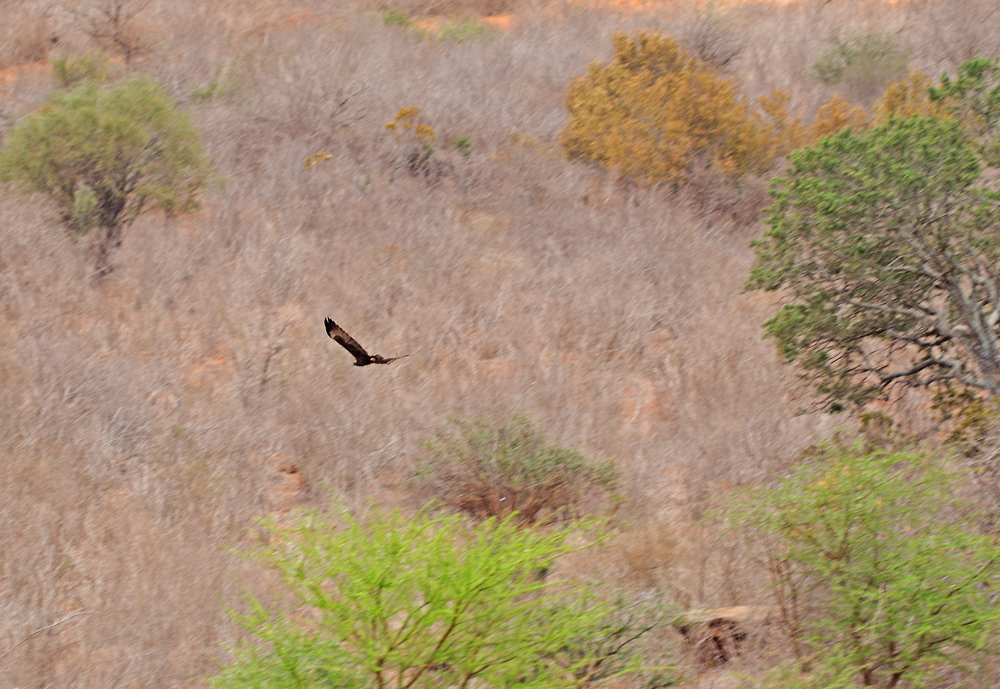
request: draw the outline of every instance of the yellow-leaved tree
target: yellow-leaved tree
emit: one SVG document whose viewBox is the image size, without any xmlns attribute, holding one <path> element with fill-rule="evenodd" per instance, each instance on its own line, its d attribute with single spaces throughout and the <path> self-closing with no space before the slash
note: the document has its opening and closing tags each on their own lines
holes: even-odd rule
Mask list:
<svg viewBox="0 0 1000 689">
<path fill-rule="evenodd" d="M 595 161 L 624 176 L 650 183 L 684 183 L 697 160 L 708 160 L 719 172 L 735 175 L 765 171 L 779 152 L 780 142 L 772 125 L 757 113 L 737 91 L 732 79 L 726 78 L 709 65 L 684 51 L 672 37 L 641 31 L 631 36 L 619 32 L 614 38 L 615 54 L 609 65 L 591 64 L 587 74 L 572 81 L 565 96 L 570 115 L 560 139 L 570 156 Z"/>
<path fill-rule="evenodd" d="M 887 121 L 892 117 L 907 119 L 914 116 L 925 117 L 947 117 L 948 113 L 941 104 L 932 100 L 930 94 L 932 83 L 927 75 L 918 71 L 911 71 L 906 79 L 890 84 L 873 110 L 876 124 L 880 124 Z"/>
</svg>

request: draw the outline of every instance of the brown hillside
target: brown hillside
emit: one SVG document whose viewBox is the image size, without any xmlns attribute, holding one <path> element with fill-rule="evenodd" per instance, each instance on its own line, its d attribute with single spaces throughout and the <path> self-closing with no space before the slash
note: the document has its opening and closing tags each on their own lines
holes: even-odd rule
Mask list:
<svg viewBox="0 0 1000 689">
<path fill-rule="evenodd" d="M 755 1 L 700 11 L 697 3 L 441 2 L 433 32 L 392 24 L 381 13 L 395 6 L 426 22 L 416 0 L 395 3 L 258 0 L 151 0 L 127 29 L 143 49 L 118 71 L 151 75 L 190 111 L 218 174 L 197 214 L 184 218 L 145 214 L 128 230 L 109 277 L 95 281 L 87 238 L 69 238 L 48 202 L 0 186 L 0 614 L 0 687 L 203 688 L 238 633 L 221 606 L 238 600 L 241 580 L 266 587 L 253 567 L 229 553 L 251 543 L 256 517 L 324 503 L 332 493 L 350 504 L 374 501 L 411 508 L 431 495 L 414 494 L 408 481 L 424 442 L 452 416 L 469 419 L 510 410 L 528 416 L 550 437 L 616 463 L 623 476 L 620 532 L 598 554 L 565 565 L 629 590 L 657 588 L 683 609 L 766 603 L 766 589 L 746 565 L 744 549 L 701 518 L 733 488 L 758 483 L 840 422 L 836 417 L 795 414 L 808 401 L 760 331 L 776 304 L 771 296 L 743 293 L 767 179 L 753 179 L 737 190 L 708 179 L 679 190 L 636 187 L 562 155 L 558 144 L 566 85 L 593 60 L 608 60 L 613 32 L 644 28 L 687 37 L 704 25 L 741 47 L 730 69 L 753 99 L 778 87 L 794 90 L 796 106 L 809 113 L 836 90 L 809 77 L 804 68 L 827 49 L 830 32 L 877 29 L 910 46 L 909 66 L 938 74 L 970 55 L 999 49 L 1000 21 L 989 0 L 924 0 L 897 6 L 863 0 L 805 1 L 786 6 Z M 101 48 L 79 15 L 56 3 L 7 0 L 0 31 L 0 137 L 22 116 L 40 107 L 51 88 L 50 60 Z M 384 128 L 402 108 L 412 104 L 437 135 L 432 169 L 415 175 L 406 169 L 410 145 Z M 367 347 L 385 356 L 410 355 L 390 366 L 358 367 L 323 331 L 323 317 L 332 316 Z M 696 686 L 733 686 L 724 672 L 711 670 Z M 750 653 L 737 669 L 753 674 L 766 663 Z M 466 24 L 484 27 L 461 34 L 443 27 Z M 329 156 L 307 169 L 306 159 L 319 152 Z"/>
</svg>

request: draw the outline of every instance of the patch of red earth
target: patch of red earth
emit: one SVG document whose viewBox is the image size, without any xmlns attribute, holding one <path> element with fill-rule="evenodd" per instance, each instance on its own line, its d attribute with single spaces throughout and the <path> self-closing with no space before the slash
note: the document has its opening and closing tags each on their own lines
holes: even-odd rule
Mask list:
<svg viewBox="0 0 1000 689">
<path fill-rule="evenodd" d="M 301 26 L 313 24 L 321 24 L 334 19 L 333 14 L 325 14 L 304 8 L 297 8 L 286 12 L 276 11 L 255 22 L 249 33 L 254 36 L 261 36 L 272 31 L 287 31 Z"/>
<path fill-rule="evenodd" d="M 480 20 L 485 24 L 501 31 L 508 31 L 515 25 L 515 19 L 514 14 L 507 14 L 495 15 L 484 17 Z"/>
<path fill-rule="evenodd" d="M 436 34 L 449 27 L 457 24 L 464 20 L 442 15 L 431 15 L 415 19 L 412 23 L 414 27 L 427 34 Z M 481 25 L 501 31 L 509 31 L 515 24 L 516 20 L 514 14 L 504 14 L 481 17 L 472 21 Z"/>
<path fill-rule="evenodd" d="M 620 400 L 619 405 L 621 421 L 625 427 L 645 435 L 651 433 L 663 412 L 661 405 L 660 392 L 651 378 L 638 374 L 631 374 L 620 392 Z"/>
<path fill-rule="evenodd" d="M 13 66 L 5 69 L 0 69 L 0 86 L 10 84 L 19 79 L 25 76 L 36 74 L 47 74 L 51 73 L 52 67 L 49 62 L 44 60 L 38 62 Z"/>
<path fill-rule="evenodd" d="M 39 62 L 13 66 L 5 69 L 0 69 L 0 99 L 2 99 L 7 91 L 18 81 L 27 77 L 50 74 L 52 70 L 52 65 L 47 61 L 41 61 Z"/>
<path fill-rule="evenodd" d="M 231 384 L 234 376 L 233 365 L 233 357 L 227 348 L 219 346 L 214 348 L 213 355 L 199 357 L 196 362 L 188 368 L 186 375 L 186 383 L 189 392 L 211 395 L 218 389 Z"/>
<path fill-rule="evenodd" d="M 272 513 L 283 514 L 289 513 L 292 507 L 299 503 L 305 488 L 305 479 L 300 468 L 284 455 L 274 454 L 269 459 L 275 470 L 273 482 L 266 490 L 266 496 L 272 508 Z"/>
</svg>

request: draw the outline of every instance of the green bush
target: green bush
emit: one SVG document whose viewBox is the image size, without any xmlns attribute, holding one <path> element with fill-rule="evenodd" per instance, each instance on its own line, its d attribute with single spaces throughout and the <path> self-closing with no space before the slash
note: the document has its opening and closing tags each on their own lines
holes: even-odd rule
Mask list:
<svg viewBox="0 0 1000 689">
<path fill-rule="evenodd" d="M 245 612 L 230 614 L 258 641 L 236 648 L 236 661 L 210 682 L 224 689 L 300 687 L 515 687 L 549 689 L 580 686 L 595 662 L 597 650 L 582 652 L 580 641 L 593 635 L 610 610 L 595 601 L 578 585 L 568 581 L 547 581 L 536 574 L 561 555 L 581 548 L 578 532 L 558 529 L 547 533 L 520 528 L 514 519 L 490 520 L 473 526 L 457 515 L 434 519 L 426 510 L 409 519 L 400 513 L 374 511 L 362 521 L 343 511 L 328 517 L 315 512 L 296 515 L 288 527 L 265 521 L 271 542 L 248 555 L 278 575 L 292 599 L 290 607 L 269 607 L 248 593 Z"/>
<path fill-rule="evenodd" d="M 451 22 L 447 22 L 433 35 L 439 40 L 460 43 L 485 37 L 495 33 L 495 30 L 488 26 L 476 21 L 466 20 Z"/>
<path fill-rule="evenodd" d="M 641 31 L 631 37 L 621 33 L 614 36 L 615 53 L 610 65 L 591 64 L 587 74 L 570 83 L 565 100 L 570 115 L 561 135 L 562 144 L 570 156 L 597 162 L 624 176 L 651 183 L 682 183 L 688 179 L 697 160 L 707 160 L 720 172 L 736 175 L 767 170 L 778 151 L 778 142 L 770 126 L 737 93 L 732 80 L 723 77 L 716 69 L 686 52 L 670 37 Z"/>
<path fill-rule="evenodd" d="M 390 9 L 383 12 L 381 16 L 384 25 L 388 26 L 407 27 L 409 26 L 411 22 L 407 14 L 400 10 Z"/>
<path fill-rule="evenodd" d="M 773 686 L 846 687 L 861 685 L 888 688 L 900 685 L 922 686 L 940 670 L 964 670 L 967 662 L 987 651 L 999 628 L 1000 612 L 994 593 L 1000 581 L 1000 550 L 993 536 L 978 532 L 977 514 L 959 498 L 968 478 L 943 467 L 940 460 L 926 454 L 827 447 L 796 468 L 775 487 L 751 491 L 732 507 L 731 521 L 757 534 L 768 547 L 764 554 L 776 576 L 775 598 L 786 620 L 793 611 L 816 608 L 817 614 L 805 617 L 793 634 L 804 647 L 799 654 L 812 657 L 813 673 L 792 683 L 787 677 Z"/>
<path fill-rule="evenodd" d="M 842 39 L 836 35 L 831 38 L 832 48 L 826 52 L 813 64 L 812 69 L 817 78 L 827 84 L 843 86 L 852 98 L 868 103 L 872 102 L 890 82 L 901 80 L 907 73 L 909 51 L 897 43 L 890 37 L 878 32 L 867 32 Z"/>
<path fill-rule="evenodd" d="M 470 136 L 465 135 L 454 138 L 451 145 L 463 155 L 467 157 L 472 153 L 474 146 Z"/>
<path fill-rule="evenodd" d="M 477 518 L 504 517 L 516 512 L 519 522 L 526 524 L 576 517 L 589 508 L 595 510 L 615 504 L 617 473 L 611 462 L 592 462 L 575 449 L 555 446 L 524 417 L 513 416 L 497 421 L 486 418 L 470 421 L 452 420 L 456 433 L 441 433 L 427 444 L 428 454 L 422 460 L 416 476 L 419 485 L 447 504 Z"/>
<path fill-rule="evenodd" d="M 956 76 L 943 75 L 936 87 L 923 72 L 911 72 L 907 79 L 892 84 L 887 88 L 875 110 L 876 122 L 884 122 L 892 117 L 905 118 L 916 116 L 957 120 L 980 148 L 980 153 L 988 164 L 995 166 L 1000 165 L 1000 59 L 976 57 L 959 66 Z"/>
<path fill-rule="evenodd" d="M 42 193 L 54 202 L 69 230 L 82 235 L 96 228 L 101 234 L 96 243 L 98 275 L 111 271 L 110 253 L 121 244 L 124 229 L 140 214 L 154 208 L 176 213 L 192 211 L 209 174 L 209 164 L 200 146 L 198 133 L 185 113 L 179 109 L 155 82 L 139 77 L 104 87 L 89 81 L 72 90 L 55 93 L 44 107 L 19 121 L 7 137 L 0 158 L 0 179 L 16 183 L 26 191 Z"/>
<path fill-rule="evenodd" d="M 100 83 L 106 79 L 110 71 L 110 64 L 106 56 L 100 52 L 93 52 L 89 54 L 70 56 L 54 60 L 52 64 L 52 73 L 54 82 L 57 88 L 62 89 L 71 88 L 85 82 L 91 81 Z"/>
<path fill-rule="evenodd" d="M 675 652 L 668 635 L 664 633 L 665 628 L 676 620 L 676 610 L 664 600 L 662 595 L 651 589 L 637 594 L 618 593 L 612 598 L 603 615 L 568 647 L 569 656 L 588 660 L 575 674 L 582 680 L 581 686 L 601 686 L 603 682 L 627 675 L 629 679 L 629 686 L 638 689 L 659 689 L 686 684 L 673 664 L 645 665 L 646 661 L 666 658 Z"/>
</svg>

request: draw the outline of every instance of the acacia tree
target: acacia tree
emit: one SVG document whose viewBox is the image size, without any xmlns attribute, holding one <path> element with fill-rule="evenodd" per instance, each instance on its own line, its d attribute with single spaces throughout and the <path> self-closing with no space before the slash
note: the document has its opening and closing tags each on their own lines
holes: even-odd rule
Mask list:
<svg viewBox="0 0 1000 689">
<path fill-rule="evenodd" d="M 124 229 L 143 212 L 157 208 L 172 212 L 188 212 L 197 207 L 197 195 L 205 184 L 210 169 L 197 132 L 186 113 L 180 111 L 156 83 L 146 78 L 135 78 L 103 88 L 91 82 L 69 91 L 56 92 L 49 103 L 20 121 L 10 133 L 0 154 L 0 179 L 16 183 L 27 191 L 42 193 L 54 202 L 70 232 L 82 235 L 95 228 L 101 232 L 96 244 L 96 267 L 99 276 L 111 271 L 110 253 L 122 243 Z"/>
<path fill-rule="evenodd" d="M 953 383 L 994 395 L 1000 391 L 1000 196 L 981 185 L 981 150 L 958 119 L 918 118 L 894 119 L 861 134 L 847 131 L 791 154 L 787 175 L 775 181 L 765 236 L 752 244 L 757 254 L 747 289 L 783 290 L 787 301 L 765 327 L 787 362 L 796 362 L 829 404 L 863 403 L 893 384 L 916 386 Z"/>
<path fill-rule="evenodd" d="M 412 517 L 374 509 L 363 522 L 344 511 L 329 516 L 314 512 L 296 515 L 289 526 L 263 521 L 272 538 L 249 556 L 279 575 L 292 604 L 274 607 L 246 594 L 247 612 L 231 614 L 258 641 L 237 647 L 235 662 L 210 682 L 223 689 L 318 687 L 422 689 L 436 687 L 580 688 L 632 652 L 624 648 L 652 627 L 632 631 L 629 636 L 604 628 L 613 623 L 606 605 L 596 602 L 579 583 L 537 576 L 560 555 L 580 550 L 580 531 L 561 529 L 545 532 L 521 528 L 514 516 L 473 525 L 457 515 L 436 518 L 427 509 Z M 636 662 L 617 666 L 608 678 L 641 670 Z"/>
<path fill-rule="evenodd" d="M 889 689 L 904 686 L 926 686 L 942 671 L 969 671 L 971 662 L 993 652 L 1000 612 L 993 592 L 1000 578 L 1000 550 L 993 535 L 980 533 L 975 525 L 980 515 L 958 497 L 968 477 L 944 468 L 940 458 L 916 452 L 867 452 L 860 448 L 827 447 L 793 470 L 774 487 L 750 491 L 731 507 L 730 520 L 758 536 L 767 560 L 781 564 L 782 579 L 774 589 L 781 610 L 789 604 L 787 581 L 798 582 L 792 603 L 811 611 L 798 632 L 813 660 L 810 674 L 803 676 L 799 662 L 791 675 L 764 686 L 834 689 L 862 686 Z"/>
</svg>

